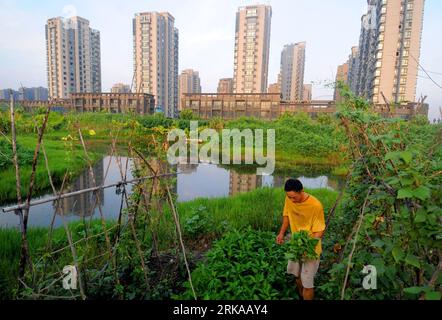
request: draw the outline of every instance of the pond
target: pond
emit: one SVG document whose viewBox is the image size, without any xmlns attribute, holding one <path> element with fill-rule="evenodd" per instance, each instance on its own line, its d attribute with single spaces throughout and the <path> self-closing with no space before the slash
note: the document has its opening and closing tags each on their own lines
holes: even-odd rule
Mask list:
<svg viewBox="0 0 442 320">
<path fill-rule="evenodd" d="M 176 170 L 177 174 L 174 189 L 177 194 L 179 202 L 191 201 L 197 198 L 207 198 L 226 197 L 264 187 L 282 187 L 288 177 L 298 177 L 307 189 L 326 188 L 338 190 L 342 187 L 343 181 L 328 174 L 326 169 L 320 170 L 309 168 L 299 169 L 295 172 L 288 172 L 276 173 L 271 176 L 257 176 L 254 169 L 231 167 L 224 167 L 211 164 L 198 164 L 194 165 L 177 165 Z M 77 195 L 60 200 L 65 219 L 68 222 L 84 219 L 100 218 L 100 212 L 99 208 L 101 205 L 101 211 L 106 219 L 117 219 L 121 203 L 121 195 L 116 193 L 116 188 L 108 188 L 99 192 L 99 199 L 98 204 L 92 192 Z M 94 174 L 97 185 L 107 185 L 121 181 L 120 166 L 124 169 L 128 165 L 127 180 L 132 179 L 131 169 L 133 165 L 132 159 L 120 156 L 118 162 L 115 157 L 106 156 L 93 167 Z M 28 225 L 36 227 L 48 227 L 54 218 L 55 227 L 62 225 L 62 220 L 59 214 L 54 217 L 55 209 L 55 202 L 48 202 L 34 206 L 30 209 Z M 93 187 L 93 181 L 90 177 L 89 170 L 85 170 L 65 189 L 65 193 Z M 0 209 L 0 227 L 19 227 L 19 218 L 13 213 L 3 213 Z M 33 198 L 33 200 L 47 199 L 53 196 L 52 192 L 42 196 Z M 128 184 L 127 191 L 131 192 L 132 186 Z M 2 207 L 13 205 L 9 204 Z"/>
</svg>

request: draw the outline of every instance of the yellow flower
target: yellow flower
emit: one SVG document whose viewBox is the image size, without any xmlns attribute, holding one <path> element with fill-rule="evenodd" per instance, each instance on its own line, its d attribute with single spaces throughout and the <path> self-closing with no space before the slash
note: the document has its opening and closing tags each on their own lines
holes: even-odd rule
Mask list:
<svg viewBox="0 0 442 320">
<path fill-rule="evenodd" d="M 92 129 L 90 130 L 89 131 L 89 135 L 92 136 L 96 135 L 96 132 Z"/>
</svg>

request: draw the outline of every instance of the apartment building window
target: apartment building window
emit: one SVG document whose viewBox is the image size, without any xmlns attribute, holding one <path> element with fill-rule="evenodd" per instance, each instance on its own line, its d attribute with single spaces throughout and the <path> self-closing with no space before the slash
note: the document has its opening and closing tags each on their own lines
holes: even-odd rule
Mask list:
<svg viewBox="0 0 442 320">
<path fill-rule="evenodd" d="M 247 29 L 251 30 L 255 30 L 256 28 L 256 23 L 251 21 L 248 21 L 247 25 Z"/>
<path fill-rule="evenodd" d="M 407 81 L 407 78 L 405 77 L 401 77 L 400 82 L 401 85 L 405 85 Z"/>
<path fill-rule="evenodd" d="M 403 59 L 402 62 L 403 67 L 404 66 L 408 66 L 408 59 Z"/>
<path fill-rule="evenodd" d="M 375 72 L 375 76 L 379 77 L 381 74 L 381 72 L 378 68 Z"/>
<path fill-rule="evenodd" d="M 401 86 L 400 89 L 399 93 L 401 94 L 405 94 L 405 89 L 406 91 L 405 86 Z"/>
<path fill-rule="evenodd" d="M 405 67 L 401 69 L 401 75 L 407 75 L 408 69 L 409 68 L 405 68 Z"/>
<path fill-rule="evenodd" d="M 253 17 L 257 16 L 257 9 L 248 9 L 246 12 L 246 17 Z"/>
</svg>

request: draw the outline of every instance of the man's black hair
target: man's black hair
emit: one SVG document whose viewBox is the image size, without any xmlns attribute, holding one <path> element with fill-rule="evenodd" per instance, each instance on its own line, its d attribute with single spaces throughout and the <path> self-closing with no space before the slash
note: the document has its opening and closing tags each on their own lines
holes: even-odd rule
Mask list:
<svg viewBox="0 0 442 320">
<path fill-rule="evenodd" d="M 300 192 L 303 190 L 303 186 L 300 180 L 296 179 L 288 179 L 285 184 L 285 192 L 289 192 L 293 191 L 296 192 Z"/>
</svg>

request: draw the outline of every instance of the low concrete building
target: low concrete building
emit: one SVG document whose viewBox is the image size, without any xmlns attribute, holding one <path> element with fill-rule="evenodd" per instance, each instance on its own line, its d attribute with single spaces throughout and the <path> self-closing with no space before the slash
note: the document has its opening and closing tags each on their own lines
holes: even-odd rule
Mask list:
<svg viewBox="0 0 442 320">
<path fill-rule="evenodd" d="M 155 100 L 153 95 L 141 93 L 72 93 L 68 99 L 55 99 L 48 101 L 18 101 L 17 103 L 24 107 L 28 111 L 41 107 L 45 107 L 50 106 L 56 108 L 61 111 L 92 112 L 108 111 L 110 113 L 132 113 L 142 115 L 154 113 L 155 104 Z M 8 100 L 0 100 L 0 103 L 8 103 Z"/>
<path fill-rule="evenodd" d="M 192 110 L 194 114 L 204 119 L 209 119 L 215 117 L 219 117 L 225 119 L 235 119 L 241 117 L 272 118 L 276 116 L 272 114 L 278 110 L 280 102 L 280 94 L 261 94 L 257 93 L 239 94 L 222 94 L 210 93 L 208 94 L 184 94 L 182 97 L 182 102 L 183 108 Z"/>
<path fill-rule="evenodd" d="M 106 109 L 109 113 L 121 113 L 150 114 L 154 114 L 155 100 L 153 95 L 141 93 L 74 93 L 70 95 L 70 108 L 78 112 L 98 112 Z"/>
<path fill-rule="evenodd" d="M 208 93 L 204 94 L 184 94 L 182 97 L 182 104 L 185 109 L 189 109 L 197 116 L 203 119 L 210 119 L 216 117 L 227 119 L 236 119 L 242 117 L 252 117 L 267 120 L 271 120 L 276 119 L 284 113 L 296 113 L 301 112 L 306 113 L 313 117 L 317 117 L 320 114 L 335 114 L 337 110 L 335 101 L 319 100 L 296 102 L 286 102 L 282 101 L 279 93 L 255 94 L 223 94 Z M 418 109 L 419 103 L 409 103 L 396 106 L 392 109 L 393 116 L 402 118 L 409 119 L 417 114 L 428 115 L 428 106 L 426 103 Z M 374 110 L 386 117 L 391 115 L 386 105 L 376 104 Z"/>
</svg>

